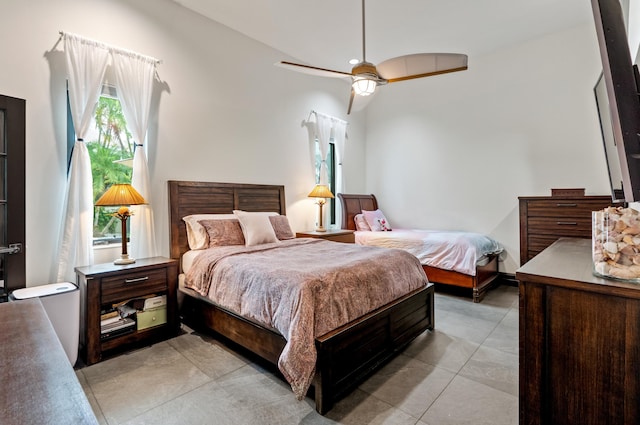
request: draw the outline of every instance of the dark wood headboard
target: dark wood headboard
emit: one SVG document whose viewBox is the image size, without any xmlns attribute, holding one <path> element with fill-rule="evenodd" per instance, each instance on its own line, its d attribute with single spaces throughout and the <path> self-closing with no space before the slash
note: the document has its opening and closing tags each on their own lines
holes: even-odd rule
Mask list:
<svg viewBox="0 0 640 425">
<path fill-rule="evenodd" d="M 182 217 L 193 214 L 228 214 L 236 210 L 270 212 L 277 212 L 285 216 L 286 212 L 284 186 L 278 185 L 244 184 L 184 181 L 168 181 L 169 197 L 170 247 L 170 258 L 178 259 L 189 249 L 187 240 L 186 227 Z"/>
<path fill-rule="evenodd" d="M 340 193 L 337 195 L 340 200 L 342 207 L 342 229 L 356 230 L 354 219 L 355 215 L 360 214 L 362 210 L 373 211 L 379 208 L 374 194 L 344 194 Z"/>
</svg>

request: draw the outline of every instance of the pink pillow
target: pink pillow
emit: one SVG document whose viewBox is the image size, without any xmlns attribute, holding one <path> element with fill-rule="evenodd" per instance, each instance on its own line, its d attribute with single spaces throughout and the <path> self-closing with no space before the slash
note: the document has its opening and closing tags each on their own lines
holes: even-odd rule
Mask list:
<svg viewBox="0 0 640 425">
<path fill-rule="evenodd" d="M 287 216 L 281 215 L 277 215 L 268 217 L 274 229 L 276 236 L 278 240 L 283 240 L 294 239 L 295 237 L 291 229 Z"/>
<path fill-rule="evenodd" d="M 245 245 L 245 241 L 240 222 L 236 219 L 217 219 L 215 220 L 200 220 L 199 222 L 206 230 L 209 242 L 207 247 L 235 245 Z"/>
<path fill-rule="evenodd" d="M 371 231 L 370 227 L 367 223 L 365 219 L 363 213 L 355 215 L 354 219 L 355 225 L 357 231 Z"/>
<path fill-rule="evenodd" d="M 386 218 L 382 212 L 378 209 L 374 211 L 368 211 L 362 210 L 362 213 L 367 223 L 372 231 L 390 231 L 392 230 L 391 226 Z"/>
</svg>

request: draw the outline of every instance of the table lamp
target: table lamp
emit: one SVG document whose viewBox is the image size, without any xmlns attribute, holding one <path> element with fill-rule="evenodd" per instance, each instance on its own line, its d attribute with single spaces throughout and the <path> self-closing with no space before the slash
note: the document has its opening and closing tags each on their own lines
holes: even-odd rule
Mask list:
<svg viewBox="0 0 640 425">
<path fill-rule="evenodd" d="M 317 184 L 309 194 L 307 197 L 318 198 L 317 203 L 319 207 L 319 217 L 316 226 L 316 232 L 325 232 L 326 230 L 323 225 L 323 206 L 326 202 L 326 198 L 334 198 L 334 196 L 326 185 Z"/>
<path fill-rule="evenodd" d="M 128 205 L 139 205 L 148 203 L 130 184 L 113 184 L 98 200 L 95 204 L 97 206 L 120 206 L 117 212 L 110 214 L 121 220 L 122 230 L 122 250 L 121 257 L 115 260 L 113 264 L 122 265 L 135 263 L 135 259 L 129 258 L 127 251 L 126 224 L 127 220 L 133 213 L 129 210 Z"/>
</svg>

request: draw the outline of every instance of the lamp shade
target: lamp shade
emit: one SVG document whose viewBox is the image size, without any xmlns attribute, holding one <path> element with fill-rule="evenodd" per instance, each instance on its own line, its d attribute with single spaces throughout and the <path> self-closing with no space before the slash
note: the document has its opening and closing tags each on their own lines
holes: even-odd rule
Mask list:
<svg viewBox="0 0 640 425">
<path fill-rule="evenodd" d="M 147 204 L 146 200 L 129 184 L 114 184 L 101 196 L 95 204 L 97 206 L 112 206 L 135 205 Z"/>
<path fill-rule="evenodd" d="M 334 196 L 326 185 L 318 184 L 314 187 L 314 189 L 309 193 L 308 197 L 319 198 L 334 198 Z"/>
</svg>

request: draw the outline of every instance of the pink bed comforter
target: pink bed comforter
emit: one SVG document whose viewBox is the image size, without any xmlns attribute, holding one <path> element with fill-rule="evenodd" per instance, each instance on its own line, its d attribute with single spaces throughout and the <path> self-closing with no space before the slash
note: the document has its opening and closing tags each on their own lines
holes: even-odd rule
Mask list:
<svg viewBox="0 0 640 425">
<path fill-rule="evenodd" d="M 500 254 L 503 250 L 502 245 L 493 239 L 485 235 L 471 232 L 430 230 L 404 229 L 393 228 L 393 231 L 355 231 L 355 243 L 361 245 L 403 249 L 417 257 L 422 264 L 447 270 L 452 270 L 472 276 L 476 276 L 476 268 L 483 260 L 487 260 L 487 255 Z"/>
<path fill-rule="evenodd" d="M 278 362 L 278 367 L 290 384 L 297 399 L 303 399 L 313 379 L 316 361 L 315 338 L 330 331 L 427 284 L 427 278 L 418 260 L 404 251 L 331 242 L 317 239 L 293 239 L 276 243 L 254 246 L 233 246 L 210 248 L 197 256 L 185 278 L 185 286 L 207 296 L 217 304 L 243 316 L 277 330 L 288 340 Z"/>
</svg>

